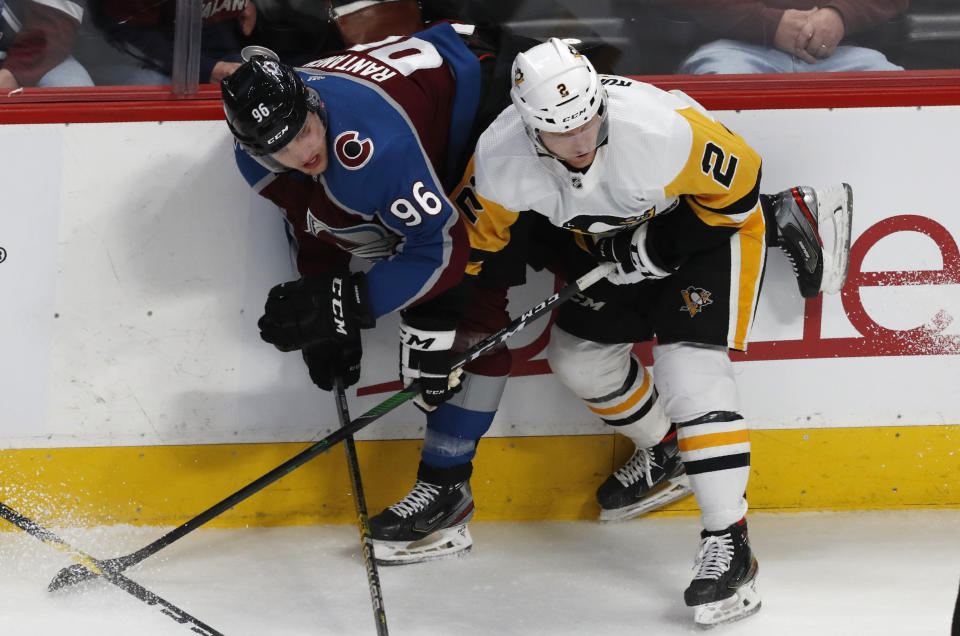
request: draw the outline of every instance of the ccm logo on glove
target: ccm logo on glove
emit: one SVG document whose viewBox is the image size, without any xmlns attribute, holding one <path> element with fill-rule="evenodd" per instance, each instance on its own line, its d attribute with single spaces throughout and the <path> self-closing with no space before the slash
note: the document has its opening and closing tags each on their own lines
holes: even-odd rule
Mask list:
<svg viewBox="0 0 960 636">
<path fill-rule="evenodd" d="M 331 282 L 331 294 L 332 315 L 336 331 L 338 333 L 345 336 L 348 334 L 343 306 L 343 281 L 342 277 L 334 277 Z"/>
</svg>

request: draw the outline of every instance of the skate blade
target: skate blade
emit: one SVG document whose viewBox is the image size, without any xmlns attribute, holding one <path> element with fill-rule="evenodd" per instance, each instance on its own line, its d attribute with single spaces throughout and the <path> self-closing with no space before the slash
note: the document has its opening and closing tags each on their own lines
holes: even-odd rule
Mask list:
<svg viewBox="0 0 960 636">
<path fill-rule="evenodd" d="M 443 529 L 433 533 L 422 539 L 413 542 L 403 541 L 384 541 L 375 539 L 373 543 L 375 558 L 378 565 L 404 565 L 448 558 L 455 556 L 465 556 L 470 550 L 472 546 L 472 538 L 468 528 L 464 525 Z"/>
<path fill-rule="evenodd" d="M 823 276 L 820 290 L 828 294 L 836 294 L 841 290 L 846 281 L 848 271 L 851 236 L 852 208 L 852 188 L 845 183 L 822 190 L 817 190 L 818 208 L 818 224 L 822 227 L 829 221 L 833 225 L 834 237 L 832 249 L 823 251 Z"/>
<path fill-rule="evenodd" d="M 599 518 L 600 523 L 608 523 L 635 518 L 691 495 L 693 491 L 689 484 L 689 480 L 685 472 L 667 481 L 660 490 L 634 504 L 615 509 L 602 509 Z"/>
<path fill-rule="evenodd" d="M 756 575 L 748 583 L 738 588 L 736 594 L 724 600 L 705 604 L 694 607 L 694 621 L 698 627 L 709 629 L 719 625 L 740 620 L 749 616 L 759 611 L 761 604 Z"/>
</svg>

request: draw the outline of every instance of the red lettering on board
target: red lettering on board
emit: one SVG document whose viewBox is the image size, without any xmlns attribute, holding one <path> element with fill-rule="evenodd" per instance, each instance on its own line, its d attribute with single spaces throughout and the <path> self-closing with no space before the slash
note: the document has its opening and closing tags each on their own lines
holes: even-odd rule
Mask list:
<svg viewBox="0 0 960 636">
<path fill-rule="evenodd" d="M 881 220 L 866 230 L 852 245 L 847 281 L 841 293 L 841 301 L 847 318 L 862 337 L 836 338 L 821 338 L 822 297 L 807 300 L 804 311 L 803 334 L 801 339 L 751 342 L 747 352 L 730 351 L 734 362 L 827 358 L 889 356 L 960 355 L 960 336 L 942 333 L 954 320 L 943 308 L 932 307 L 927 323 L 907 330 L 895 330 L 884 327 L 868 313 L 862 302 L 861 290 L 865 288 L 923 285 L 960 285 L 960 251 L 954 238 L 944 226 L 930 218 L 918 215 L 899 215 Z M 862 265 L 867 254 L 880 240 L 900 232 L 917 232 L 932 239 L 941 252 L 943 265 L 939 270 L 862 271 Z M 533 359 L 544 350 L 549 338 L 549 322 L 537 339 L 524 347 L 512 350 L 513 363 L 511 377 L 551 373 L 545 359 Z M 366 395 L 402 389 L 399 380 L 358 389 L 357 395 Z M 652 343 L 637 344 L 635 350 L 645 365 L 653 365 Z"/>
</svg>

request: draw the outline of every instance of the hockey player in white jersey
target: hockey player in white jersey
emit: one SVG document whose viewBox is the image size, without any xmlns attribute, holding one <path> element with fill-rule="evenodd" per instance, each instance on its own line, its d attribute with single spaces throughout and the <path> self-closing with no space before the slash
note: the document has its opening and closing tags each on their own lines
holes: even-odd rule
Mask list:
<svg viewBox="0 0 960 636">
<path fill-rule="evenodd" d="M 635 442 L 635 454 L 597 490 L 603 519 L 629 518 L 694 492 L 701 511 L 703 529 L 694 578 L 684 595 L 697 623 L 707 626 L 744 617 L 758 610 L 757 563 L 748 543 L 745 494 L 750 468 L 749 426 L 743 417 L 728 349 L 746 349 L 765 267 L 766 243 L 779 244 L 792 260 L 803 296 L 838 291 L 845 280 L 852 192 L 845 183 L 825 190 L 801 186 L 772 196 L 760 195 L 761 160 L 757 153 L 689 97 L 621 77 L 598 75 L 586 58 L 564 42 L 553 39 L 517 56 L 513 66 L 512 103 L 480 138 L 475 155 L 476 191 L 482 204 L 499 216 L 480 218 L 470 231 L 484 235 L 488 250 L 498 240 L 509 241 L 509 229 L 521 215 L 536 214 L 540 225 L 531 235 L 531 251 L 569 280 L 604 260 L 618 263 L 614 274 L 559 310 L 547 354 L 552 370 L 593 412 Z M 655 338 L 653 379 L 631 351 L 634 343 Z M 834 246 L 824 255 L 817 225 L 834 223 Z"/>
</svg>

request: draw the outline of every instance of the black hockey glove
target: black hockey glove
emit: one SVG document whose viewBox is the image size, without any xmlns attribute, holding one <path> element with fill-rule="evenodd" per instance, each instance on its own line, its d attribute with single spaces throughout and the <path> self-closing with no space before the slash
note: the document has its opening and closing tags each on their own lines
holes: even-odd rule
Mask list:
<svg viewBox="0 0 960 636">
<path fill-rule="evenodd" d="M 451 373 L 450 366 L 452 357 L 451 352 L 456 333 L 455 329 L 441 331 L 421 329 L 409 325 L 405 316 L 400 325 L 400 374 L 405 387 L 414 381 L 418 381 L 422 393 L 413 401 L 422 410 L 428 412 L 433 410 L 460 390 L 460 370 Z"/>
<path fill-rule="evenodd" d="M 596 239 L 590 250 L 599 260 L 617 263 L 617 269 L 606 277 L 611 283 L 619 285 L 635 283 L 650 279 L 659 279 L 668 276 L 671 272 L 658 266 L 647 251 L 646 242 L 648 223 L 643 223 L 633 229 L 623 230 L 612 235 Z"/>
<path fill-rule="evenodd" d="M 298 280 L 277 285 L 270 290 L 265 306 L 265 312 L 258 322 L 261 338 L 281 351 L 287 352 L 330 341 L 340 342 L 350 347 L 354 342 L 359 346 L 359 329 L 373 327 L 375 321 L 370 307 L 365 276 L 361 273 L 338 272 L 304 276 Z"/>
<path fill-rule="evenodd" d="M 320 388 L 327 391 L 333 390 L 334 380 L 339 376 L 342 380 L 345 388 L 357 383 L 359 380 L 361 365 L 362 349 L 358 331 L 356 341 L 336 341 L 332 339 L 328 339 L 316 344 L 305 346 L 302 350 L 303 358 L 307 366 L 311 380 Z"/>
</svg>

